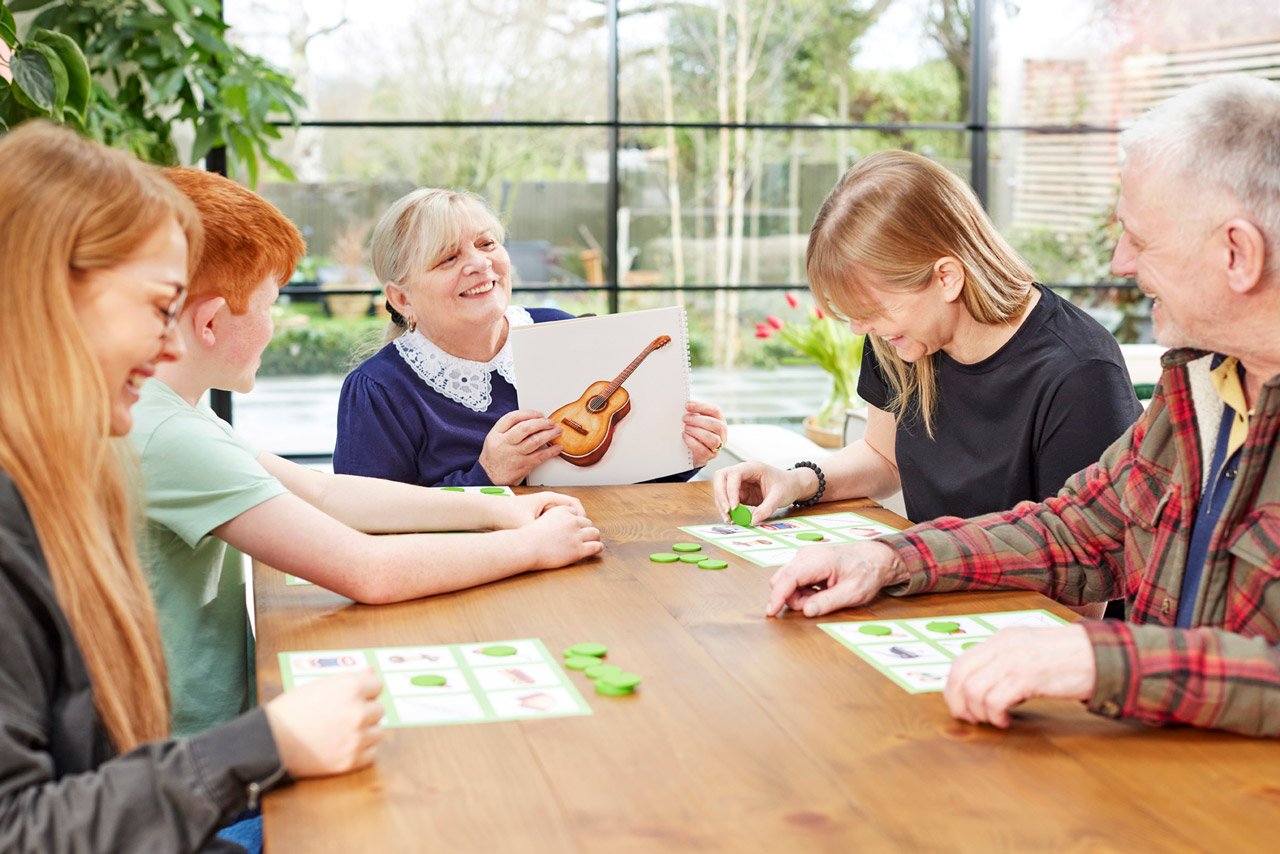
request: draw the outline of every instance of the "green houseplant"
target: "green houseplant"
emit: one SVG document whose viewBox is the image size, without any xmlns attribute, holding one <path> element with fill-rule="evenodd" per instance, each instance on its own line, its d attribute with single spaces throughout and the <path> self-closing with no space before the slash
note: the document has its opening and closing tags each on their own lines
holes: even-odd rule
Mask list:
<svg viewBox="0 0 1280 854">
<path fill-rule="evenodd" d="M 293 178 L 290 168 L 270 154 L 269 145 L 281 136 L 273 118 L 295 121 L 303 102 L 288 75 L 226 40 L 217 0 L 0 0 L 0 40 L 8 47 L 8 80 L 0 79 L 0 131 L 34 116 L 65 124 L 107 144 L 123 148 L 148 161 L 172 165 L 180 160 L 172 133 L 173 126 L 188 121 L 195 129 L 190 161 L 200 160 L 216 145 L 227 148 L 230 165 L 255 185 L 264 162 L 285 178 Z M 14 14 L 29 13 L 19 25 Z"/>
</svg>

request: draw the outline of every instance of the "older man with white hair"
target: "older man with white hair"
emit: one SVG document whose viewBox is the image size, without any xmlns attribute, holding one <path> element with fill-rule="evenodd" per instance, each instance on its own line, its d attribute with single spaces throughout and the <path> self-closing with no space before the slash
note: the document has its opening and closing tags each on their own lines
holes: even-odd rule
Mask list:
<svg viewBox="0 0 1280 854">
<path fill-rule="evenodd" d="M 803 550 L 771 579 L 770 616 L 788 607 L 812 616 L 865 603 L 882 590 L 892 595 L 979 589 L 1030 589 L 1071 605 L 1125 598 L 1127 620 L 1085 621 L 1061 628 L 1007 629 L 957 658 L 943 694 L 954 717 L 1007 728 L 1013 706 L 1035 697 L 1080 699 L 1094 712 L 1159 724 L 1180 723 L 1257 735 L 1280 736 L 1280 230 L 1280 84 L 1231 76 L 1196 86 L 1156 106 L 1120 138 L 1126 154 L 1117 214 L 1125 229 L 1111 263 L 1115 274 L 1133 278 L 1152 299 L 1156 340 L 1166 347 L 1161 381 L 1147 413 L 1094 464 L 1074 476 L 1055 498 L 972 519 L 944 518 L 874 542 Z"/>
</svg>

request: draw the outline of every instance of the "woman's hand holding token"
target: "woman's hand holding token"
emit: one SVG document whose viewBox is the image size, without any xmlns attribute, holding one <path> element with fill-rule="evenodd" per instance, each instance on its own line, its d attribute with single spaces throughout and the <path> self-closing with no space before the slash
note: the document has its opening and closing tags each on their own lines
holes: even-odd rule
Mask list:
<svg viewBox="0 0 1280 854">
<path fill-rule="evenodd" d="M 368 766 L 374 761 L 375 749 L 383 734 L 379 724 L 384 714 L 383 706 L 377 701 L 383 685 L 371 670 L 318 680 L 283 694 L 266 704 L 265 712 L 283 767 L 295 779 L 341 774 Z"/>
<path fill-rule="evenodd" d="M 713 476 L 713 494 L 718 512 L 728 521 L 730 509 L 740 504 L 753 507 L 751 525 L 756 525 L 765 520 L 780 508 L 811 495 L 817 490 L 816 477 L 810 469 L 784 470 L 759 462 L 751 461 L 732 466 L 715 472 Z M 807 479 L 813 481 L 812 489 L 808 489 Z"/>
<path fill-rule="evenodd" d="M 559 437 L 564 430 L 536 411 L 524 409 L 511 411 L 499 418 L 485 439 L 478 461 L 493 484 L 513 486 L 521 483 L 536 466 L 557 456 L 561 450 L 558 445 L 549 444 Z"/>
<path fill-rule="evenodd" d="M 720 408 L 713 404 L 690 400 L 686 404 L 686 411 L 683 417 L 683 439 L 691 453 L 694 466 L 700 468 L 705 465 L 718 454 L 726 441 L 728 428 Z"/>
</svg>

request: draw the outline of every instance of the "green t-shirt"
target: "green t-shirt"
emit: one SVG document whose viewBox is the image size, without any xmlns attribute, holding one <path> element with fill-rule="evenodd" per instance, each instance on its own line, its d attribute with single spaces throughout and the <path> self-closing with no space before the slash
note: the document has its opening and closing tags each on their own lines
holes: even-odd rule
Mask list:
<svg viewBox="0 0 1280 854">
<path fill-rule="evenodd" d="M 209 532 L 257 505 L 288 490 L 256 461 L 259 452 L 203 404 L 194 408 L 163 383 L 154 379 L 145 382 L 133 411 L 134 425 L 130 435 L 140 456 L 147 504 L 146 536 L 140 546 L 144 566 L 148 568 L 165 649 L 173 707 L 173 733 L 178 736 L 195 734 L 232 718 L 252 705 L 252 650 L 248 627 L 243 574 L 236 561 L 224 561 L 228 546 Z"/>
</svg>

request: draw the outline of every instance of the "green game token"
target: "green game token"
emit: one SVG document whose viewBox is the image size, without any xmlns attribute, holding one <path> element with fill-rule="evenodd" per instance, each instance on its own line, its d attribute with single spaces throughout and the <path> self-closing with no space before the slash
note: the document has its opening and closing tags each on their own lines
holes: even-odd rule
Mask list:
<svg viewBox="0 0 1280 854">
<path fill-rule="evenodd" d="M 600 695 L 609 696 L 625 696 L 633 693 L 633 689 L 617 688 L 610 686 L 603 678 L 595 681 L 595 692 Z"/>
<path fill-rule="evenodd" d="M 934 633 L 947 634 L 952 634 L 956 632 L 960 629 L 960 625 L 956 622 L 952 621 L 934 621 L 926 624 L 926 629 Z"/>
<path fill-rule="evenodd" d="M 814 531 L 804 531 L 796 534 L 796 539 L 802 541 L 811 541 L 813 542 L 825 540 L 825 536 L 822 533 Z"/>
<path fill-rule="evenodd" d="M 672 563 L 677 562 L 680 558 L 680 556 L 674 553 L 666 552 L 661 552 L 657 553 L 649 554 L 649 560 L 658 563 Z"/>
<path fill-rule="evenodd" d="M 493 657 L 505 657 L 517 654 L 517 649 L 509 645 L 492 645 L 477 650 L 481 654 Z"/>
<path fill-rule="evenodd" d="M 642 681 L 640 676 L 634 673 L 626 672 L 619 673 L 600 677 L 597 681 L 598 686 L 602 684 L 609 688 L 630 691 L 635 689 Z"/>
<path fill-rule="evenodd" d="M 752 514 L 750 509 L 744 505 L 740 504 L 730 510 L 729 514 L 731 521 L 742 527 L 750 527 Z"/>
<path fill-rule="evenodd" d="M 728 564 L 726 561 L 713 558 L 708 558 L 698 563 L 698 568 L 705 570 L 722 570 L 727 568 Z"/>
<path fill-rule="evenodd" d="M 683 554 L 679 556 L 679 561 L 686 563 L 691 563 L 696 564 L 708 559 L 705 555 L 693 553 L 695 554 Z"/>
<path fill-rule="evenodd" d="M 506 495 L 506 490 L 501 487 L 492 486 L 490 487 L 482 487 L 479 491 L 483 494 Z"/>
<path fill-rule="evenodd" d="M 873 636 L 886 636 L 892 634 L 892 628 L 882 625 L 866 625 L 859 627 L 858 631 L 863 634 Z"/>
<path fill-rule="evenodd" d="M 566 657 L 571 656 L 591 656 L 599 658 L 604 657 L 607 653 L 607 647 L 603 644 L 591 642 L 584 642 L 572 646 L 566 650 Z"/>
<path fill-rule="evenodd" d="M 582 671 L 601 664 L 600 659 L 594 656 L 574 655 L 564 657 L 564 664 L 568 669 Z"/>
<path fill-rule="evenodd" d="M 605 676 L 623 673 L 622 667 L 612 664 L 599 663 L 592 666 L 588 667 L 583 671 L 586 676 L 593 681 Z"/>
<path fill-rule="evenodd" d="M 411 677 L 410 681 L 413 685 L 421 687 L 435 687 L 447 685 L 447 678 L 438 674 L 421 674 Z"/>
<path fill-rule="evenodd" d="M 672 545 L 672 551 L 686 553 L 698 552 L 702 549 L 701 545 L 695 543 L 681 542 Z"/>
<path fill-rule="evenodd" d="M 465 492 L 466 490 L 462 487 L 452 486 L 441 488 L 441 492 L 442 491 Z"/>
</svg>

